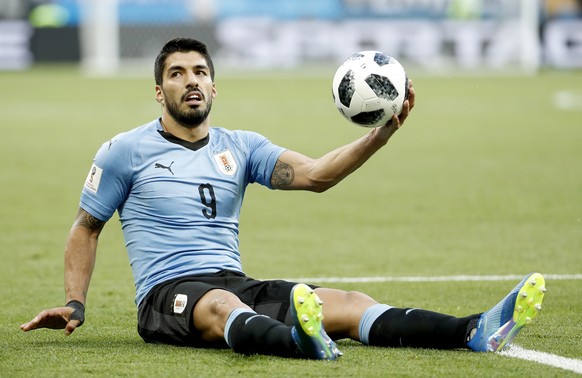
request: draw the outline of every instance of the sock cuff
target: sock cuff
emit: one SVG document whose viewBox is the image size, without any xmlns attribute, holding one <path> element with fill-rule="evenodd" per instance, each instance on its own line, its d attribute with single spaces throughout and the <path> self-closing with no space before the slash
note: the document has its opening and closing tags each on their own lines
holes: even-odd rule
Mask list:
<svg viewBox="0 0 582 378">
<path fill-rule="evenodd" d="M 369 345 L 369 334 L 372 326 L 378 317 L 380 316 L 388 310 L 394 307 L 384 304 L 376 304 L 366 309 L 362 316 L 360 320 L 359 327 L 359 334 L 360 342 L 366 345 Z"/>
<path fill-rule="evenodd" d="M 256 312 L 250 309 L 246 308 L 235 308 L 229 315 L 227 321 L 225 325 L 224 334 L 224 338 L 227 344 L 232 348 L 229 335 L 231 328 L 232 325 L 237 317 L 242 314 L 256 315 Z"/>
</svg>

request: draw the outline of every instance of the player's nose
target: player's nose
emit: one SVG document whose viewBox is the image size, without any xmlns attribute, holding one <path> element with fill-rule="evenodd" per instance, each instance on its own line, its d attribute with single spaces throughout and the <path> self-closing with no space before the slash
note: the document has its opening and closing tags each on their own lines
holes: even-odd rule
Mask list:
<svg viewBox="0 0 582 378">
<path fill-rule="evenodd" d="M 187 81 L 186 85 L 189 87 L 193 87 L 197 88 L 199 85 L 198 78 L 196 74 L 194 72 L 190 71 L 189 71 L 187 75 Z"/>
</svg>

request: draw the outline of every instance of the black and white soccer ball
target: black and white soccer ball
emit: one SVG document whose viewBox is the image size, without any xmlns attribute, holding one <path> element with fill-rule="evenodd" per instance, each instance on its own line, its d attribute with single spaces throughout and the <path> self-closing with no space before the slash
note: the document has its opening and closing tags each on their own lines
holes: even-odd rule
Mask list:
<svg viewBox="0 0 582 378">
<path fill-rule="evenodd" d="M 371 128 L 385 125 L 393 116 L 401 113 L 404 101 L 408 98 L 408 78 L 402 65 L 394 58 L 382 52 L 376 51 L 361 51 L 351 56 L 342 63 L 335 73 L 333 80 L 333 98 L 336 106 L 342 115 L 352 122 L 360 126 Z"/>
</svg>

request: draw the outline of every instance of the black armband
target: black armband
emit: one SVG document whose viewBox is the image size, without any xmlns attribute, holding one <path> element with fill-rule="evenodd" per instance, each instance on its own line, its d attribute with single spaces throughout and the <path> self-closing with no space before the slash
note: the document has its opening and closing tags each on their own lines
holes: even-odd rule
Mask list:
<svg viewBox="0 0 582 378">
<path fill-rule="evenodd" d="M 66 307 L 69 307 L 74 309 L 70 316 L 70 320 L 79 320 L 80 322 L 79 326 L 80 326 L 84 323 L 85 317 L 85 308 L 83 304 L 79 301 L 77 300 L 72 300 L 68 302 L 67 301 Z"/>
</svg>

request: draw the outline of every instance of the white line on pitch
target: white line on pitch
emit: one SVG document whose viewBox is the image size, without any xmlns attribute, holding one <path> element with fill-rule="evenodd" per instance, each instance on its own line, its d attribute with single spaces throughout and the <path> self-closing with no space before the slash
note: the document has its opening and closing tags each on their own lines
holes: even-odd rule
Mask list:
<svg viewBox="0 0 582 378">
<path fill-rule="evenodd" d="M 480 281 L 506 281 L 521 280 L 525 275 L 455 275 L 453 276 L 401 276 L 403 277 L 391 276 L 359 277 L 339 277 L 289 278 L 284 280 L 295 282 L 316 283 L 362 283 L 385 282 L 457 282 Z M 546 280 L 582 280 L 582 274 L 543 274 Z"/>
<path fill-rule="evenodd" d="M 582 360 L 572 359 L 548 353 L 525 349 L 513 344 L 510 350 L 500 352 L 502 355 L 534 362 L 571 371 L 582 375 Z"/>
</svg>

